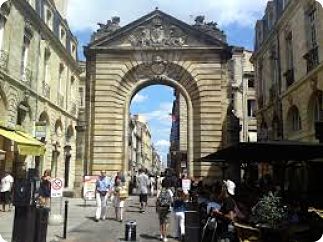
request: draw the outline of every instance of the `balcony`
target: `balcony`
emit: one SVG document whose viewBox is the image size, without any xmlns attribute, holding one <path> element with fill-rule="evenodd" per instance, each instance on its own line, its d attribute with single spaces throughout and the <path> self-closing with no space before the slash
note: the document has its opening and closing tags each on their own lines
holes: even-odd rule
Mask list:
<svg viewBox="0 0 323 242">
<path fill-rule="evenodd" d="M 286 86 L 287 88 L 293 84 L 295 80 L 294 79 L 294 70 L 293 68 L 288 70 L 284 73 L 284 74 L 286 81 Z"/>
<path fill-rule="evenodd" d="M 32 77 L 32 71 L 28 68 L 24 68 L 22 75 L 22 80 L 25 84 L 26 85 L 30 87 L 31 87 Z"/>
<path fill-rule="evenodd" d="M 313 48 L 308 52 L 304 55 L 304 59 L 306 60 L 307 64 L 307 72 L 309 72 L 315 68 L 317 65 L 318 67 L 319 61 L 318 48 L 317 46 Z"/>
<path fill-rule="evenodd" d="M 5 70 L 6 71 L 8 67 L 8 63 L 9 55 L 7 51 L 3 50 L 1 50 L 0 53 L 0 68 L 1 70 Z"/>
<path fill-rule="evenodd" d="M 64 96 L 59 92 L 57 92 L 57 105 L 62 108 L 64 108 L 65 107 L 64 102 Z"/>
<path fill-rule="evenodd" d="M 49 99 L 50 99 L 50 94 L 51 92 L 49 84 L 45 82 L 43 82 L 43 87 L 42 91 L 44 96 Z"/>
</svg>

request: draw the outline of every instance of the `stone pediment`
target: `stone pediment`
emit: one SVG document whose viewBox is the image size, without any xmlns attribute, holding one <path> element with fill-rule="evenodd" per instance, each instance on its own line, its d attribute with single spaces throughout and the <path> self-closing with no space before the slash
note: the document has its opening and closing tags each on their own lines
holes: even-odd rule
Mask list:
<svg viewBox="0 0 323 242">
<path fill-rule="evenodd" d="M 117 27 L 118 22 L 110 21 L 105 25 L 100 23 L 100 28 L 93 36 L 93 40 L 90 44 L 89 48 L 102 47 L 134 47 L 132 48 L 141 47 L 190 47 L 188 46 L 196 47 L 207 46 L 220 47 L 224 48 L 227 47 L 227 43 L 220 39 L 201 31 L 156 9 L 155 11 L 131 23 L 124 27 L 120 28 Z"/>
</svg>

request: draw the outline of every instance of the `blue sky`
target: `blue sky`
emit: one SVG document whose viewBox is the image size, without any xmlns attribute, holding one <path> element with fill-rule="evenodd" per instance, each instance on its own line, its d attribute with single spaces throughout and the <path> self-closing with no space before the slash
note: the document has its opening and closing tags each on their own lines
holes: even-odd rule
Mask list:
<svg viewBox="0 0 323 242">
<path fill-rule="evenodd" d="M 74 35 L 78 38 L 79 44 L 79 57 L 84 59 L 83 52 L 83 46 L 87 45 L 93 32 L 97 29 L 97 23 L 104 23 L 113 16 L 119 16 L 121 19 L 121 25 L 123 26 L 152 11 L 157 7 L 162 11 L 175 17 L 189 24 L 193 24 L 195 16 L 204 15 L 207 22 L 213 21 L 217 22 L 220 29 L 224 30 L 228 38 L 228 44 L 242 46 L 250 50 L 253 50 L 254 32 L 255 21 L 263 15 L 267 0 L 227 0 L 223 1 L 217 0 L 123 0 L 116 1 L 108 0 L 70 0 L 68 11 L 68 21 Z M 154 142 L 161 154 L 165 161 L 168 148 L 171 120 L 168 114 L 171 112 L 171 106 L 173 99 L 173 92 L 171 88 L 160 86 L 151 86 L 140 91 L 134 99 L 131 108 L 132 113 L 141 113 L 145 115 L 151 128 Z"/>
</svg>

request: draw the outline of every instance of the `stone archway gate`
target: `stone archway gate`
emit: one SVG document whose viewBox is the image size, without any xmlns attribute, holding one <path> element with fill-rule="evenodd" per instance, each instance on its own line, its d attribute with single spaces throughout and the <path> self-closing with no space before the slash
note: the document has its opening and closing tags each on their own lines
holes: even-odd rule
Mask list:
<svg viewBox="0 0 323 242">
<path fill-rule="evenodd" d="M 227 61 L 231 56 L 231 50 L 227 44 L 223 32 L 216 28 L 215 24 L 204 25 L 203 21 L 198 21 L 192 26 L 176 19 L 156 9 L 147 15 L 121 28 L 118 26 L 119 18 L 114 18 L 96 32 L 93 36 L 92 42 L 85 48 L 87 77 L 86 81 L 87 125 L 86 156 L 88 167 L 87 173 L 95 174 L 102 169 L 109 171 L 128 170 L 128 135 L 129 107 L 132 97 L 144 87 L 154 84 L 162 84 L 171 86 L 179 90 L 186 100 L 188 108 L 188 162 L 191 175 L 200 176 L 216 176 L 219 171 L 212 168 L 212 164 L 195 162 L 200 158 L 213 152 L 222 147 L 226 140 L 223 126 L 226 120 L 229 100 L 229 85 L 227 73 Z"/>
</svg>

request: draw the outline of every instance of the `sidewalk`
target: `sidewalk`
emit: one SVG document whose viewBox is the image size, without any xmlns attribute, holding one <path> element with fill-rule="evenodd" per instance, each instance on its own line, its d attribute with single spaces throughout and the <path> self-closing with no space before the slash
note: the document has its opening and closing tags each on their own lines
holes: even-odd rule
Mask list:
<svg viewBox="0 0 323 242">
<path fill-rule="evenodd" d="M 60 209 L 60 201 L 51 202 L 53 207 L 52 211 L 54 214 L 58 214 L 62 211 L 62 217 L 64 217 L 64 208 L 65 200 L 69 201 L 68 221 L 68 225 L 67 232 L 72 230 L 84 222 L 89 217 L 93 217 L 95 213 L 95 201 L 87 202 L 85 207 L 84 199 L 79 198 L 63 198 L 62 205 L 62 209 Z M 13 227 L 14 213 L 14 209 L 10 212 L 0 212 L 0 234 L 6 241 L 10 242 L 11 240 Z M 47 233 L 47 242 L 51 242 L 60 241 L 63 235 L 63 224 L 58 226 L 53 226 L 49 225 Z"/>
</svg>

